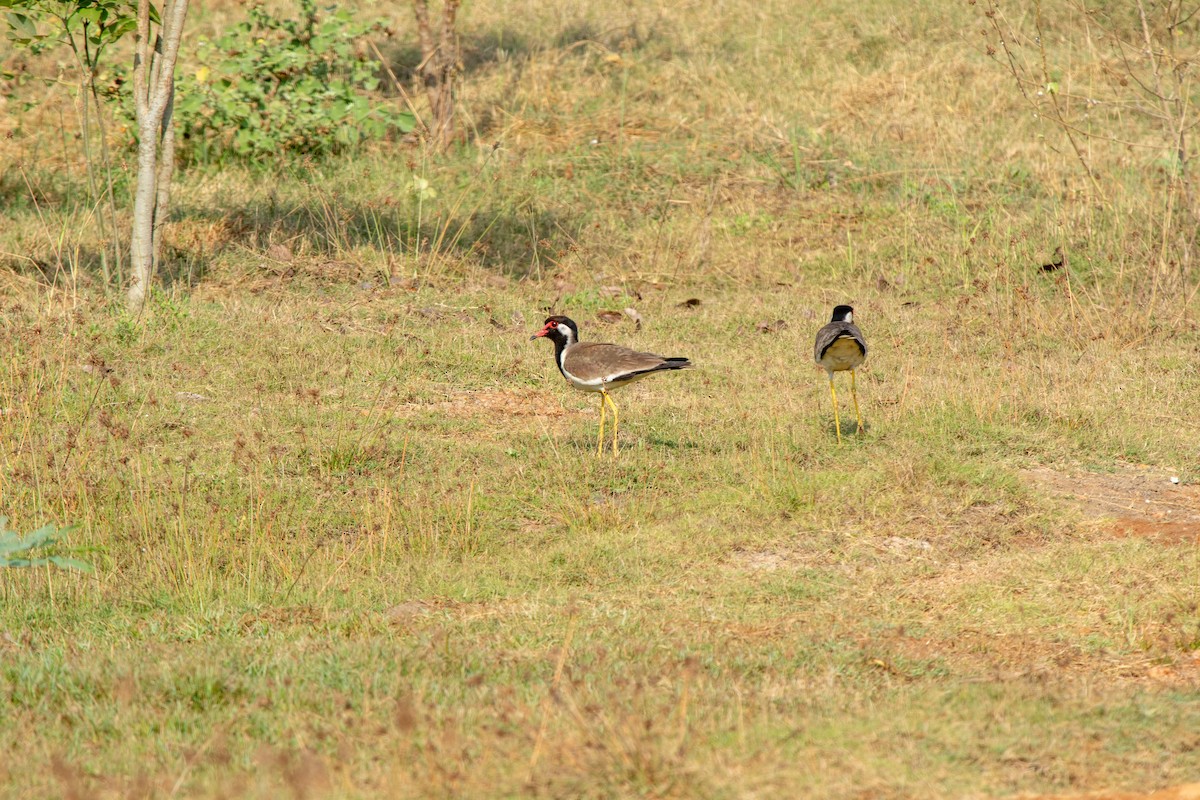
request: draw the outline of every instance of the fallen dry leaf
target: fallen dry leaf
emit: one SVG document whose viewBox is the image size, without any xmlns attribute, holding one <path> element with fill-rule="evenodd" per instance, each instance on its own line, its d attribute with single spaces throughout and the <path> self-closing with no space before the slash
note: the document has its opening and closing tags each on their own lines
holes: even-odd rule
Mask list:
<svg viewBox="0 0 1200 800">
<path fill-rule="evenodd" d="M 611 299 L 616 299 L 626 297 L 631 297 L 638 300 L 642 299 L 641 294 L 636 289 L 619 286 L 610 286 L 601 286 L 598 293 L 603 297 Z"/>
<path fill-rule="evenodd" d="M 756 326 L 758 331 L 765 334 L 787 329 L 789 324 L 784 320 L 778 319 L 773 322 L 761 321 Z"/>
<path fill-rule="evenodd" d="M 623 318 L 622 312 L 607 310 L 597 312 L 597 318 L 598 320 L 607 324 L 614 324 L 620 322 Z"/>
<path fill-rule="evenodd" d="M 697 298 L 690 298 L 677 304 L 678 307 L 688 309 L 693 309 L 701 305 L 701 300 Z"/>
<path fill-rule="evenodd" d="M 637 310 L 631 307 L 624 308 L 624 312 L 635 324 L 635 329 L 640 331 L 643 322 L 643 318 Z"/>
</svg>

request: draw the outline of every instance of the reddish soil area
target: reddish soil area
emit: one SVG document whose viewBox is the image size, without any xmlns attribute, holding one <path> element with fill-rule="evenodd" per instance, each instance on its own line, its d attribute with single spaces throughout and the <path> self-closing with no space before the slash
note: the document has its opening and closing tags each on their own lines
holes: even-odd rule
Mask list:
<svg viewBox="0 0 1200 800">
<path fill-rule="evenodd" d="M 1200 543 L 1200 486 L 1173 482 L 1171 474 L 1158 469 L 1141 466 L 1125 465 L 1111 472 L 1100 473 L 1083 471 L 1063 472 L 1043 467 L 1023 472 L 1026 481 L 1048 493 L 1062 498 L 1081 511 L 1086 518 L 1103 521 L 1115 535 L 1153 538 L 1169 543 Z"/>
<path fill-rule="evenodd" d="M 1018 795 L 1012 800 L 1200 800 L 1200 783 L 1190 783 L 1146 793 L 1106 790 L 1081 794 L 1045 795 L 1034 795 L 1024 794 Z"/>
</svg>

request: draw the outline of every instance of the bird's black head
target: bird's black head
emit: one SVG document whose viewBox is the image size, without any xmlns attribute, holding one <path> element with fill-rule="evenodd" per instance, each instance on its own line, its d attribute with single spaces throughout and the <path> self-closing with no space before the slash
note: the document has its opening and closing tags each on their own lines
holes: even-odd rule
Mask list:
<svg viewBox="0 0 1200 800">
<path fill-rule="evenodd" d="M 564 316 L 556 315 L 546 319 L 542 330 L 530 337 L 532 339 L 546 337 L 560 346 L 566 346 L 578 341 L 578 328 L 574 321 Z"/>
<path fill-rule="evenodd" d="M 831 322 L 853 322 L 853 308 L 848 305 L 838 305 L 833 309 Z"/>
</svg>

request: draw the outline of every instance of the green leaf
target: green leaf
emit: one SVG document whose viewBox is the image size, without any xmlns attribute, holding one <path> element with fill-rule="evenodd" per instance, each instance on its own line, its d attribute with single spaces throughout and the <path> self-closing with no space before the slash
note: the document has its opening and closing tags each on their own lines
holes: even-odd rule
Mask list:
<svg viewBox="0 0 1200 800">
<path fill-rule="evenodd" d="M 108 27 L 107 31 L 111 40 L 115 40 L 137 29 L 137 23 L 136 19 L 129 17 L 121 19 Z"/>
<path fill-rule="evenodd" d="M 28 15 L 20 13 L 10 13 L 5 16 L 11 29 L 24 37 L 31 39 L 37 37 L 37 31 L 35 23 Z"/>
<path fill-rule="evenodd" d="M 95 7 L 84 7 L 77 10 L 68 20 L 77 19 L 81 22 L 98 25 L 101 23 L 102 15 L 102 10 Z"/>
<path fill-rule="evenodd" d="M 80 559 L 60 556 L 52 556 L 47 559 L 49 563 L 64 569 L 72 569 L 88 573 L 94 573 L 94 568 L 91 564 Z"/>
</svg>

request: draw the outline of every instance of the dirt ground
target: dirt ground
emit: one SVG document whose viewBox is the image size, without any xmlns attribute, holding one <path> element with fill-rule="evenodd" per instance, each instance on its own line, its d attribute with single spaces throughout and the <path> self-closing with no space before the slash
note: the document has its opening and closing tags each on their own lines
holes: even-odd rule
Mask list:
<svg viewBox="0 0 1200 800">
<path fill-rule="evenodd" d="M 1023 472 L 1022 476 L 1027 482 L 1077 508 L 1085 517 L 1107 527 L 1115 536 L 1140 536 L 1171 543 L 1200 542 L 1200 486 L 1184 484 L 1175 476 L 1145 466 L 1127 465 L 1111 472 L 1101 473 L 1084 471 L 1060 472 L 1045 467 Z M 1146 793 L 1107 790 L 1082 794 L 1060 795 L 1018 795 L 1019 800 L 1200 800 L 1200 783 L 1190 783 Z"/>
<path fill-rule="evenodd" d="M 1116 791 L 1104 791 L 1065 795 L 1034 795 L 1024 794 L 1018 795 L 1012 800 L 1200 800 L 1200 783 L 1190 783 L 1147 793 Z"/>
<path fill-rule="evenodd" d="M 1175 543 L 1200 541 L 1200 485 L 1185 484 L 1176 476 L 1147 466 L 1123 465 L 1112 471 L 1103 473 L 1084 471 L 1062 472 L 1043 467 L 1023 472 L 1022 477 L 1030 484 L 1078 509 L 1087 519 L 1096 521 L 1108 527 L 1114 535 L 1147 537 Z"/>
</svg>

